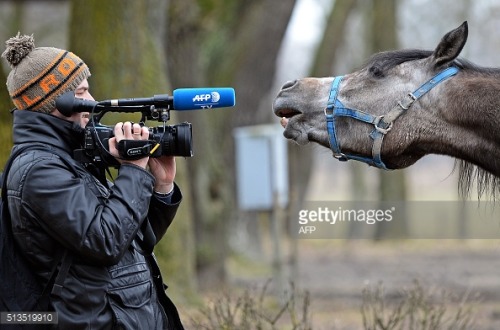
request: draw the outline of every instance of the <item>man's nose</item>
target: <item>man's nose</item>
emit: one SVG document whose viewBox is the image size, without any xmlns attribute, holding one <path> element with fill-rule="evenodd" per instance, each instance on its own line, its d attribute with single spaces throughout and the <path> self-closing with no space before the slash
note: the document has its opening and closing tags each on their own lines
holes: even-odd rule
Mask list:
<svg viewBox="0 0 500 330">
<path fill-rule="evenodd" d="M 89 100 L 95 101 L 95 100 L 91 94 L 89 93 L 91 92 L 86 92 L 83 98 Z"/>
</svg>

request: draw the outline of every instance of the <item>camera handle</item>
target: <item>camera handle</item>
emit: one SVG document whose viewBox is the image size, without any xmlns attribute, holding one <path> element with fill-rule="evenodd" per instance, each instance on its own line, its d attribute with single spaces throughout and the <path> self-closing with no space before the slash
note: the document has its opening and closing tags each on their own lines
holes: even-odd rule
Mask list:
<svg viewBox="0 0 500 330">
<path fill-rule="evenodd" d="M 125 139 L 120 141 L 117 145 L 117 149 L 120 155 L 123 159 L 130 160 L 135 160 L 153 155 L 153 154 L 160 145 L 160 144 L 155 141 L 151 140 L 129 140 Z"/>
</svg>

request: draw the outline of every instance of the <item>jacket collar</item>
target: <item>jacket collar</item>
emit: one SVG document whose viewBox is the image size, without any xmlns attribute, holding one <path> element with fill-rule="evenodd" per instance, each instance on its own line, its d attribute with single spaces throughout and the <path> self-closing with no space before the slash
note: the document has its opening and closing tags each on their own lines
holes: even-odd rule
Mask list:
<svg viewBox="0 0 500 330">
<path fill-rule="evenodd" d="M 71 154 L 73 150 L 80 148 L 84 140 L 84 129 L 76 123 L 59 118 L 48 114 L 24 110 L 15 110 L 13 113 L 13 139 L 14 145 L 25 143 L 41 143 L 50 145 L 64 150 Z"/>
</svg>

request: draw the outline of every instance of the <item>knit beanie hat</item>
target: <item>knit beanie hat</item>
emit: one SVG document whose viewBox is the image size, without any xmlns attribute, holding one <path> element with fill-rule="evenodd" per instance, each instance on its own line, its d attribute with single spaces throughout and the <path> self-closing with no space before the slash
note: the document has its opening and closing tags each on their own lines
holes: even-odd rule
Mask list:
<svg viewBox="0 0 500 330">
<path fill-rule="evenodd" d="M 74 90 L 82 81 L 90 76 L 90 72 L 86 64 L 76 55 L 68 51 L 50 47 L 35 47 L 33 35 L 29 36 L 18 33 L 17 36 L 6 41 L 6 49 L 2 55 L 9 63 L 12 69 L 7 78 L 7 89 L 16 108 L 20 110 L 28 110 L 46 113 L 51 113 L 55 108 L 55 101 L 57 97 L 68 91 Z"/>
</svg>

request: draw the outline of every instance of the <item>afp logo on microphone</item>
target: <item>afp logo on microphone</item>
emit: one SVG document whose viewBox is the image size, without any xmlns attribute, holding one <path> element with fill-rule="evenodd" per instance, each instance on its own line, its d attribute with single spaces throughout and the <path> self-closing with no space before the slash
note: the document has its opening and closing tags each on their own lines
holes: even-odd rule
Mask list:
<svg viewBox="0 0 500 330">
<path fill-rule="evenodd" d="M 211 102 L 215 103 L 219 101 L 221 97 L 219 93 L 214 91 L 208 94 L 198 94 L 192 99 L 193 103 L 196 102 Z"/>
</svg>

